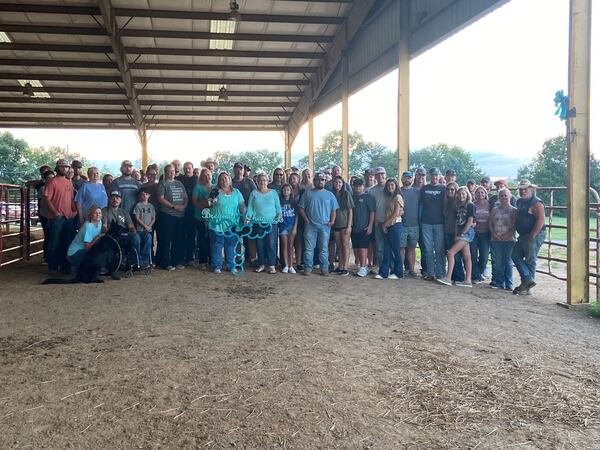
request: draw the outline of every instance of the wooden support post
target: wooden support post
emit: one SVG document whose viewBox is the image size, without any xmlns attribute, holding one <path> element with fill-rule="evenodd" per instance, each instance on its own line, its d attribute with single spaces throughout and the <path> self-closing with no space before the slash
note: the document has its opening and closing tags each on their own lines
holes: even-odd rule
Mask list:
<svg viewBox="0 0 600 450">
<path fill-rule="evenodd" d="M 341 163 L 342 170 L 342 176 L 347 182 L 349 179 L 349 118 L 348 93 L 349 85 L 348 63 L 347 58 L 344 54 L 342 61 L 342 165 Z"/>
<path fill-rule="evenodd" d="M 314 174 L 315 170 L 314 143 L 314 114 L 310 113 L 308 117 L 308 130 L 309 160 L 308 158 L 309 167 Z"/>
<path fill-rule="evenodd" d="M 589 303 L 589 212 L 590 126 L 590 77 L 591 43 L 591 0 L 570 0 L 569 69 L 569 93 L 571 114 L 567 126 L 568 158 L 568 183 L 567 280 L 567 304 Z"/>
<path fill-rule="evenodd" d="M 143 132 L 139 134 L 139 138 L 141 147 L 141 168 L 145 171 L 149 163 L 149 157 L 147 147 L 147 137 L 145 129 Z"/>
<path fill-rule="evenodd" d="M 285 142 L 284 159 L 284 164 L 285 168 L 290 168 L 292 164 L 291 161 L 292 161 L 291 148 L 291 141 L 289 132 L 286 129 L 284 137 Z"/>
<path fill-rule="evenodd" d="M 409 95 L 410 87 L 409 82 L 410 68 L 410 51 L 409 47 L 410 31 L 410 0 L 400 0 L 400 18 L 399 57 L 398 84 L 397 115 L 397 177 L 400 178 L 401 174 L 409 169 Z"/>
</svg>

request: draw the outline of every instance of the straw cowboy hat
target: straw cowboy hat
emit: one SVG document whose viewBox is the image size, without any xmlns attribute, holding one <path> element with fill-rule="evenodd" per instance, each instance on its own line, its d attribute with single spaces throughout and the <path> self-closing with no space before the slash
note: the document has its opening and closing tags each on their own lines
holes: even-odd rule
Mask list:
<svg viewBox="0 0 600 450">
<path fill-rule="evenodd" d="M 210 157 L 205 160 L 201 161 L 201 165 L 204 166 L 211 163 L 217 165 L 217 161 L 214 158 Z"/>
<path fill-rule="evenodd" d="M 518 189 L 522 189 L 533 188 L 534 190 L 538 186 L 532 183 L 527 179 L 522 179 L 519 184 L 518 187 Z"/>
</svg>

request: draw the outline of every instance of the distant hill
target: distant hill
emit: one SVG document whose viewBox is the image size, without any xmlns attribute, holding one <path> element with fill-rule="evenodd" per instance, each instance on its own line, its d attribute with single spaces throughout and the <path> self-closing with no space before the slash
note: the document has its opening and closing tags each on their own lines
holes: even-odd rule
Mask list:
<svg viewBox="0 0 600 450">
<path fill-rule="evenodd" d="M 530 158 L 516 158 L 496 153 L 491 153 L 476 151 L 470 151 L 473 158 L 480 166 L 486 174 L 493 178 L 517 178 L 518 169 L 523 165 L 529 162 Z"/>
</svg>

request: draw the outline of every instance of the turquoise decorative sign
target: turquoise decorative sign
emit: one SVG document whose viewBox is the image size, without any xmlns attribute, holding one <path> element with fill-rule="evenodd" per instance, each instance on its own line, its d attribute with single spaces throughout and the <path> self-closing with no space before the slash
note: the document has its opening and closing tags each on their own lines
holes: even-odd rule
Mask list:
<svg viewBox="0 0 600 450">
<path fill-rule="evenodd" d="M 234 264 L 233 275 L 240 276 L 244 274 L 245 256 L 244 238 L 255 239 L 261 239 L 271 232 L 272 228 L 282 221 L 282 217 L 278 216 L 273 220 L 265 220 L 259 217 L 246 218 L 238 215 L 212 215 L 210 208 L 206 208 L 202 210 L 202 218 L 207 221 L 209 229 L 217 234 L 226 238 L 236 237 Z M 227 231 L 221 231 L 222 228 Z"/>
</svg>

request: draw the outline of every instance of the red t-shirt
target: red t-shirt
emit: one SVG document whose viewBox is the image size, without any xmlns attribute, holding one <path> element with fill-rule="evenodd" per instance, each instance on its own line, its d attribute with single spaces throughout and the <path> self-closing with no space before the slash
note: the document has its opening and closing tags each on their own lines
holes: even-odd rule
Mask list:
<svg viewBox="0 0 600 450">
<path fill-rule="evenodd" d="M 67 218 L 72 218 L 75 214 L 72 207 L 74 192 L 72 181 L 64 177 L 55 177 L 46 183 L 44 190 L 44 195 L 50 203 L 54 206 L 57 211 Z M 52 219 L 56 217 L 49 209 L 48 212 L 48 218 Z"/>
</svg>

